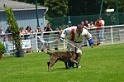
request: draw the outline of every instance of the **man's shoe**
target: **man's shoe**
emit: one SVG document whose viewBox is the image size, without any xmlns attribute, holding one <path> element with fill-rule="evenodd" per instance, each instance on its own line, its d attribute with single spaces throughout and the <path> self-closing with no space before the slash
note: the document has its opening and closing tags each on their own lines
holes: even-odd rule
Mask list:
<svg viewBox="0 0 124 82">
<path fill-rule="evenodd" d="M 77 68 L 81 68 L 80 64 L 78 62 L 76 65 Z"/>
<path fill-rule="evenodd" d="M 80 64 L 78 67 L 79 68 L 81 68 Z"/>
</svg>

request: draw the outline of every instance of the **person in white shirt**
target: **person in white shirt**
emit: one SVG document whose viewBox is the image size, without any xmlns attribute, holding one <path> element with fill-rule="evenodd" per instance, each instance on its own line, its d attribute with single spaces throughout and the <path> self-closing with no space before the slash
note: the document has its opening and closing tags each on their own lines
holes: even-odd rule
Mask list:
<svg viewBox="0 0 124 82">
<path fill-rule="evenodd" d="M 64 41 L 65 37 L 67 40 L 67 47 L 69 51 L 70 51 L 70 50 L 80 54 L 78 58 L 77 59 L 78 63 L 79 62 L 76 66 L 78 68 L 82 67 L 80 66 L 80 62 L 82 53 L 82 42 L 84 37 L 86 37 L 88 41 L 90 46 L 93 47 L 94 44 L 92 36 L 88 31 L 89 30 L 86 30 L 82 24 L 78 24 L 77 26 L 73 26 L 69 28 L 64 29 L 61 35 L 60 36 L 60 40 Z M 72 68 L 73 68 L 74 65 L 75 64 L 69 61 L 68 64 L 69 67 Z"/>
<path fill-rule="evenodd" d="M 101 17 L 100 19 L 101 23 L 102 23 L 101 27 L 103 28 L 101 31 L 101 43 L 105 42 L 104 41 L 104 28 L 105 22 Z"/>
</svg>

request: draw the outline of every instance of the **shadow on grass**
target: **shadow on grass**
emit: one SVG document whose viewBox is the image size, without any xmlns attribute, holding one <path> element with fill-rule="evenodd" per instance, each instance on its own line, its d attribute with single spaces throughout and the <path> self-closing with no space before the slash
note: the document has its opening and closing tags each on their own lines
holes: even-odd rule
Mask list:
<svg viewBox="0 0 124 82">
<path fill-rule="evenodd" d="M 75 67 L 66 69 L 65 67 L 61 68 L 56 68 L 52 69 L 52 67 L 50 71 L 54 72 L 57 71 L 67 71 L 76 69 L 80 69 L 82 68 L 77 68 Z M 83 65 L 82 69 L 84 67 Z"/>
</svg>

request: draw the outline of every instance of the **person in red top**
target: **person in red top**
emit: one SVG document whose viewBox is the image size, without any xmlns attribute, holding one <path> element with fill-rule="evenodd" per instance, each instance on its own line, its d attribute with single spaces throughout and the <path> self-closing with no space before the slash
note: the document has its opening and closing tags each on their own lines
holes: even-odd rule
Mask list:
<svg viewBox="0 0 124 82">
<path fill-rule="evenodd" d="M 101 16 L 99 20 L 98 18 L 97 21 L 96 20 L 95 25 L 97 28 L 96 27 L 97 33 L 97 40 L 98 38 L 97 44 L 103 43 L 104 41 L 104 27 L 103 29 L 104 25 L 104 22 L 105 24 L 104 20 L 102 20 Z"/>
</svg>

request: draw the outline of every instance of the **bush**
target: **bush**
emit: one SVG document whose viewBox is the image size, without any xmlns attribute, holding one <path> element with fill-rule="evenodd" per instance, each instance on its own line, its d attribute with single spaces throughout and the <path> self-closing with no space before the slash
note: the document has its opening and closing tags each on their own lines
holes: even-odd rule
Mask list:
<svg viewBox="0 0 124 82">
<path fill-rule="evenodd" d="M 5 51 L 5 47 L 4 44 L 0 42 L 0 55 L 4 54 L 6 50 Z"/>
</svg>

